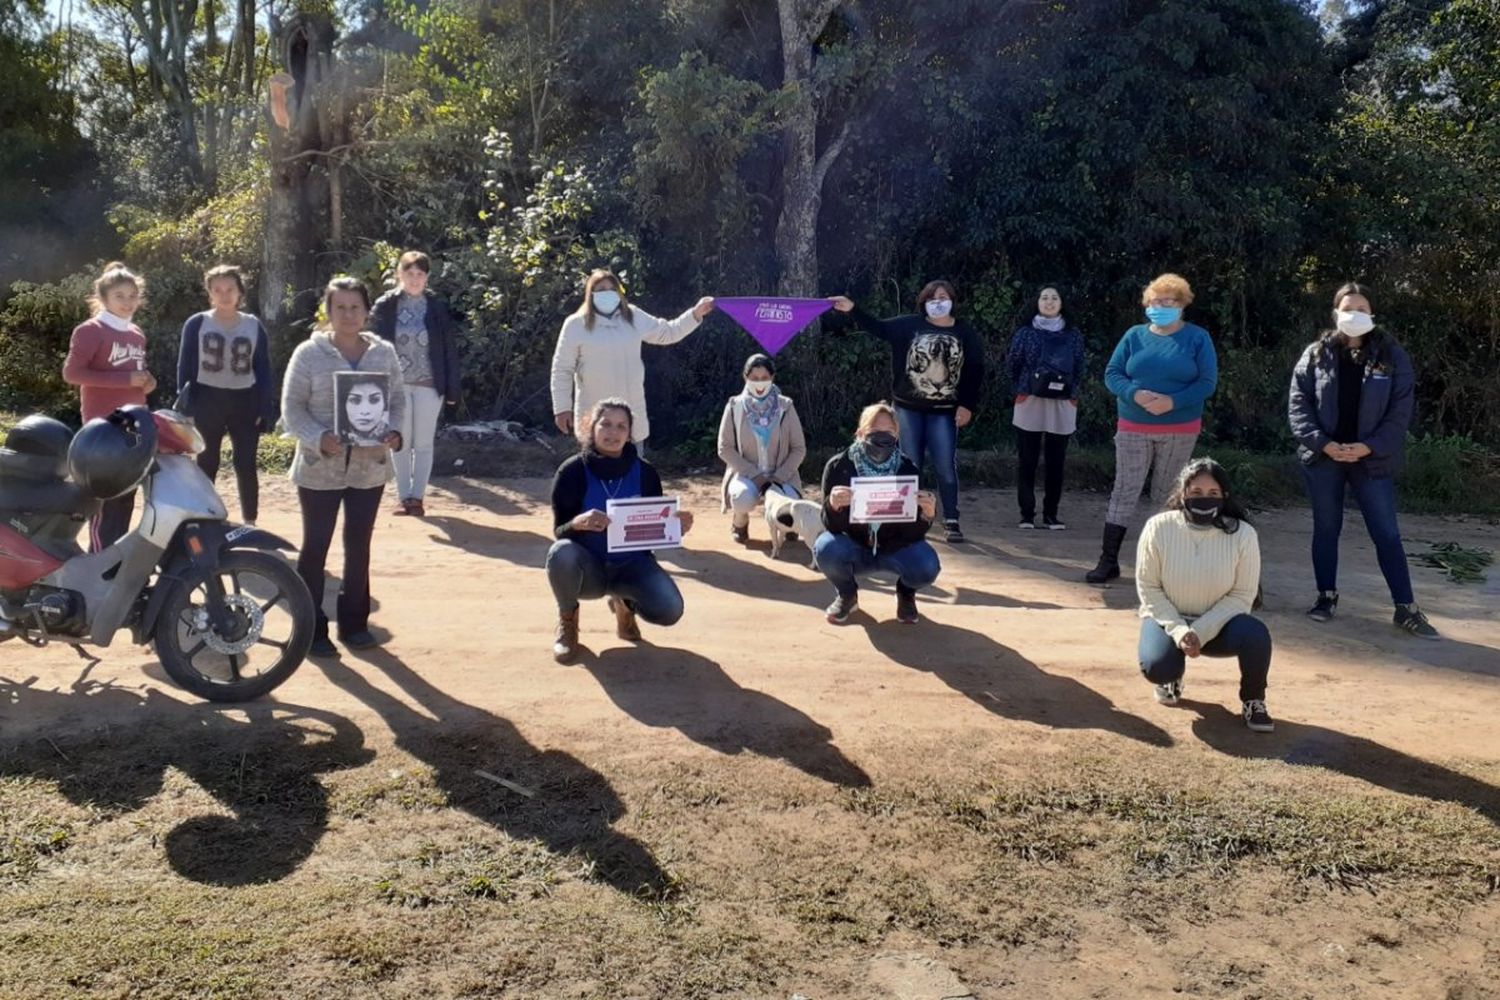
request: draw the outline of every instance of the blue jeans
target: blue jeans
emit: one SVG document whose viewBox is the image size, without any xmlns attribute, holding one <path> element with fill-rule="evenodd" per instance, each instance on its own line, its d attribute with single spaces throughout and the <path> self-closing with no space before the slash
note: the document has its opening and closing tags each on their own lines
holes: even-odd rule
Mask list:
<svg viewBox="0 0 1500 1000">
<path fill-rule="evenodd" d="M 1414 600 L 1410 573 L 1397 521 L 1395 482 L 1393 477 L 1371 477 L 1361 463 L 1342 463 L 1321 458 L 1301 468 L 1313 511 L 1314 524 L 1311 551 L 1318 591 L 1336 591 L 1340 536 L 1343 520 L 1346 489 L 1352 490 L 1377 553 L 1378 562 L 1395 604 L 1411 604 Z"/>
<path fill-rule="evenodd" d="M 958 480 L 956 449 L 957 430 L 954 412 L 925 413 L 898 405 L 894 406 L 897 415 L 901 452 L 921 471 L 926 454 L 930 451 L 936 475 L 944 520 L 955 520 L 959 519 Z"/>
<path fill-rule="evenodd" d="M 883 571 L 896 575 L 899 585 L 914 590 L 934 583 L 940 571 L 940 561 L 934 548 L 924 540 L 891 552 L 874 552 L 845 534 L 826 532 L 819 536 L 814 548 L 817 565 L 842 596 L 852 596 L 858 589 L 857 577 Z"/>
<path fill-rule="evenodd" d="M 1230 619 L 1214 639 L 1202 645 L 1201 654 L 1212 657 L 1238 656 L 1240 673 L 1240 700 L 1264 699 L 1272 649 L 1272 641 L 1267 627 L 1258 619 L 1248 614 L 1242 614 Z M 1169 635 L 1155 620 L 1148 618 L 1142 621 L 1138 651 L 1140 667 L 1147 680 L 1159 684 L 1181 679 L 1185 673 L 1186 657 Z"/>
<path fill-rule="evenodd" d="M 549 582 L 561 612 L 571 612 L 578 607 L 580 599 L 596 599 L 607 594 L 624 599 L 646 622 L 669 627 L 681 619 L 684 609 L 683 599 L 675 583 L 650 554 L 620 562 L 610 562 L 602 559 L 578 542 L 563 538 L 554 543 L 547 555 L 546 566 Z"/>
</svg>

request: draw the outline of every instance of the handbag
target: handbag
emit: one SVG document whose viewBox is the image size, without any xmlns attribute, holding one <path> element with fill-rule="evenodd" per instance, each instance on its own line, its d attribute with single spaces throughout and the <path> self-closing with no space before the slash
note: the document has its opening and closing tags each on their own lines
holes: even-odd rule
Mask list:
<svg viewBox="0 0 1500 1000">
<path fill-rule="evenodd" d="M 1030 377 L 1029 394 L 1037 397 L 1053 399 L 1071 398 L 1073 394 L 1069 377 L 1050 366 L 1044 365 L 1034 370 Z"/>
</svg>

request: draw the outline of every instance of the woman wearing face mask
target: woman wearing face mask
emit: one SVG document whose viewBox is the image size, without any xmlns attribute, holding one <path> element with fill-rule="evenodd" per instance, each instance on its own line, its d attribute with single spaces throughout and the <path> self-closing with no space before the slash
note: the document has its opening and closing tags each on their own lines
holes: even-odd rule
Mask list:
<svg viewBox="0 0 1500 1000">
<path fill-rule="evenodd" d="M 881 320 L 866 313 L 845 296 L 829 298 L 838 312 L 848 314 L 855 325 L 889 342 L 891 350 L 891 384 L 903 453 L 920 469 L 927 453 L 931 453 L 942 504 L 946 542 L 964 542 L 960 521 L 956 442 L 957 431 L 970 423 L 978 405 L 984 374 L 984 345 L 968 323 L 954 317 L 955 295 L 952 284 L 940 280 L 929 282 L 917 296 L 916 314 Z"/>
<path fill-rule="evenodd" d="M 1035 529 L 1035 474 L 1038 461 L 1045 452 L 1045 478 L 1043 502 L 1043 526 L 1050 530 L 1063 530 L 1067 526 L 1058 518 L 1068 438 L 1076 431 L 1079 391 L 1084 375 L 1084 339 L 1082 333 L 1063 318 L 1061 294 L 1051 285 L 1040 290 L 1035 318 L 1014 333 L 1006 358 L 1015 396 L 1013 423 L 1017 429 L 1018 451 L 1017 487 L 1021 529 Z"/>
<path fill-rule="evenodd" d="M 401 425 L 405 403 L 400 366 L 393 344 L 365 331 L 370 302 L 367 289 L 359 279 L 345 276 L 331 279 L 324 292 L 324 308 L 329 329 L 318 329 L 293 352 L 284 376 L 282 410 L 286 431 L 298 443 L 289 476 L 297 487 L 304 536 L 296 565 L 318 607 L 316 630 L 310 653 L 315 656 L 336 656 L 323 606 L 327 556 L 342 509 L 344 565 L 337 605 L 339 639 L 348 649 L 368 649 L 379 642 L 367 627 L 371 610 L 370 575 L 371 540 L 385 484 L 392 476 L 391 451 L 401 449 L 401 435 L 380 419 L 388 404 L 390 424 Z M 335 431 L 335 409 L 350 403 L 338 398 L 336 373 L 351 371 L 383 374 L 388 399 L 371 408 L 368 393 L 361 391 L 359 404 L 345 413 L 381 434 L 378 445 L 366 446 L 345 443 Z M 361 384 L 379 390 L 378 383 Z"/>
<path fill-rule="evenodd" d="M 1181 698 L 1186 661 L 1201 656 L 1239 658 L 1241 712 L 1248 729 L 1269 733 L 1275 726 L 1265 706 L 1265 691 L 1272 650 L 1270 632 L 1252 613 L 1260 581 L 1260 553 L 1257 536 L 1238 501 L 1231 495 L 1226 471 L 1212 459 L 1198 459 L 1185 466 L 1167 503 L 1167 510 L 1148 520 L 1137 547 L 1136 584 L 1141 604 L 1140 667 L 1147 680 L 1154 684 L 1157 702 L 1173 705 Z"/>
<path fill-rule="evenodd" d="M 1369 294 L 1363 286 L 1352 282 L 1340 288 L 1334 298 L 1334 327 L 1305 349 L 1293 372 L 1289 404 L 1290 429 L 1298 442 L 1303 476 L 1313 510 L 1312 558 L 1319 596 L 1306 614 L 1321 623 L 1333 618 L 1339 599 L 1337 587 L 1338 551 L 1346 491 L 1354 492 L 1395 607 L 1393 624 L 1415 636 L 1435 640 L 1439 635 L 1415 602 L 1409 570 L 1397 520 L 1394 476 L 1402 464 L 1405 438 L 1413 410 L 1414 371 L 1408 355 L 1390 335 L 1375 327 Z"/>
<path fill-rule="evenodd" d="M 432 262 L 422 251 L 406 251 L 398 260 L 396 271 L 397 287 L 383 294 L 371 307 L 370 330 L 395 346 L 402 368 L 405 390 L 405 416 L 401 425 L 404 447 L 393 455 L 399 504 L 393 513 L 399 516 L 425 516 L 425 494 L 432 472 L 434 443 L 439 417 L 445 407 L 455 407 L 460 400 L 461 380 L 458 351 L 459 321 L 445 301 L 427 288 Z"/>
<path fill-rule="evenodd" d="M 560 612 L 552 652 L 557 663 L 570 663 L 579 653 L 579 600 L 607 596 L 609 607 L 615 613 L 617 636 L 629 642 L 642 641 L 636 615 L 655 625 L 671 626 L 680 619 L 685 609 L 680 591 L 649 551 L 609 553 L 606 534 L 610 522 L 606 511 L 608 500 L 662 496 L 659 473 L 640 457 L 632 440 L 634 416 L 626 400 L 608 397 L 595 403 L 580 425 L 580 453 L 563 462 L 555 474 L 551 498 L 556 539 L 546 557 L 547 576 Z M 678 511 L 684 536 L 692 528 L 693 516 L 690 511 Z"/>
<path fill-rule="evenodd" d="M 800 465 L 807 451 L 802 425 L 791 398 L 782 395 L 774 382 L 775 364 L 765 354 L 753 354 L 744 365 L 745 390 L 727 402 L 719 427 L 717 451 L 726 468 L 723 485 L 723 510 L 733 512 L 732 536 L 741 545 L 748 540 L 750 514 L 768 490 L 776 490 L 791 498 L 801 498 Z"/>
<path fill-rule="evenodd" d="M 586 279 L 582 304 L 563 324 L 556 346 L 551 371 L 551 391 L 556 425 L 564 434 L 572 434 L 576 419 L 591 411 L 594 404 L 604 398 L 623 398 L 630 404 L 634 417 L 633 441 L 642 446 L 650 434 L 645 398 L 641 344 L 671 345 L 689 336 L 715 307 L 712 297 L 702 297 L 694 308 L 671 320 L 659 319 L 626 301 L 621 281 L 609 270 L 596 270 Z"/>
<path fill-rule="evenodd" d="M 919 492 L 917 519 L 911 522 L 891 522 L 872 525 L 853 523 L 849 517 L 852 500 L 851 479 L 860 477 L 920 475 L 917 466 L 899 450 L 899 426 L 894 409 L 885 402 L 868 405 L 861 413 L 855 439 L 849 448 L 830 458 L 822 474 L 824 532 L 814 546 L 816 565 L 836 588 L 835 598 L 824 614 L 831 624 L 844 624 L 858 605 L 858 577 L 882 570 L 897 576 L 897 620 L 905 624 L 919 621 L 916 590 L 935 582 L 941 568 L 937 553 L 925 539 L 936 514 L 936 498 L 928 491 Z"/>
<path fill-rule="evenodd" d="M 1118 556 L 1148 475 L 1152 481 L 1152 506 L 1161 509 L 1178 474 L 1191 457 L 1201 427 L 1204 402 L 1213 393 L 1217 380 L 1217 357 L 1207 330 L 1182 320 L 1182 310 L 1194 300 L 1191 288 L 1182 276 L 1168 273 L 1155 278 L 1142 293 L 1148 323 L 1130 327 L 1117 345 L 1107 365 L 1104 381 L 1117 398 L 1116 471 L 1103 531 L 1102 552 L 1096 567 L 1085 575 L 1087 582 L 1100 584 L 1120 576 Z"/>
<path fill-rule="evenodd" d="M 65 382 L 79 388 L 82 421 L 107 416 L 118 408 L 130 405 L 145 405 L 157 382 L 146 368 L 146 339 L 143 331 L 131 321 L 142 303 L 145 281 L 118 261 L 106 265 L 88 300 L 93 316 L 73 330 L 62 374 Z M 99 551 L 117 541 L 128 530 L 135 506 L 134 489 L 122 496 L 104 502 L 90 526 L 91 551 Z"/>
</svg>

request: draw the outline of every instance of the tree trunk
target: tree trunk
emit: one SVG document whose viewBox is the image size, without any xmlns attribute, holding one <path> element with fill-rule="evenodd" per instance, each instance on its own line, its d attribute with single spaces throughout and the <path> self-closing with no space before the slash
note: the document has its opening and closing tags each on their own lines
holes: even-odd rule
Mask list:
<svg viewBox="0 0 1500 1000">
<path fill-rule="evenodd" d="M 278 37 L 286 71 L 294 80 L 286 97 L 290 118 L 286 129 L 269 123 L 271 174 L 265 213 L 264 261 L 259 291 L 261 317 L 274 338 L 285 338 L 293 333 L 294 324 L 308 320 L 315 312 L 317 299 L 316 253 L 322 243 L 320 234 L 328 215 L 328 189 L 316 162 L 327 149 L 319 103 L 329 98 L 321 84 L 332 74 L 334 28 L 328 16 L 300 14 L 289 21 Z"/>
</svg>

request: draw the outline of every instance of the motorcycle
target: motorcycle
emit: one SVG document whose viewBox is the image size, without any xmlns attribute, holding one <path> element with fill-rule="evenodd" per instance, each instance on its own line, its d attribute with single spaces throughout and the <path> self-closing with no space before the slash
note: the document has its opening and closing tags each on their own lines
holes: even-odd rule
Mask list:
<svg viewBox="0 0 1500 1000">
<path fill-rule="evenodd" d="M 130 405 L 106 417 L 152 455 L 139 486 L 145 506 L 137 527 L 101 551 L 86 554 L 76 541 L 79 531 L 101 504 L 79 484 L 87 478 L 77 463 L 87 460 L 69 448 L 68 475 L 56 450 L 72 436 L 64 424 L 34 416 L 14 428 L 0 452 L 0 643 L 12 639 L 40 648 L 55 642 L 108 647 L 119 632 L 127 629 L 136 645 L 152 645 L 164 670 L 176 683 L 199 697 L 218 702 L 240 702 L 262 697 L 288 679 L 306 657 L 315 629 L 315 605 L 303 580 L 280 552 L 295 551 L 291 543 L 255 526 L 230 524 L 224 502 L 193 459 L 206 445 L 190 420 L 175 412 Z"/>
</svg>

